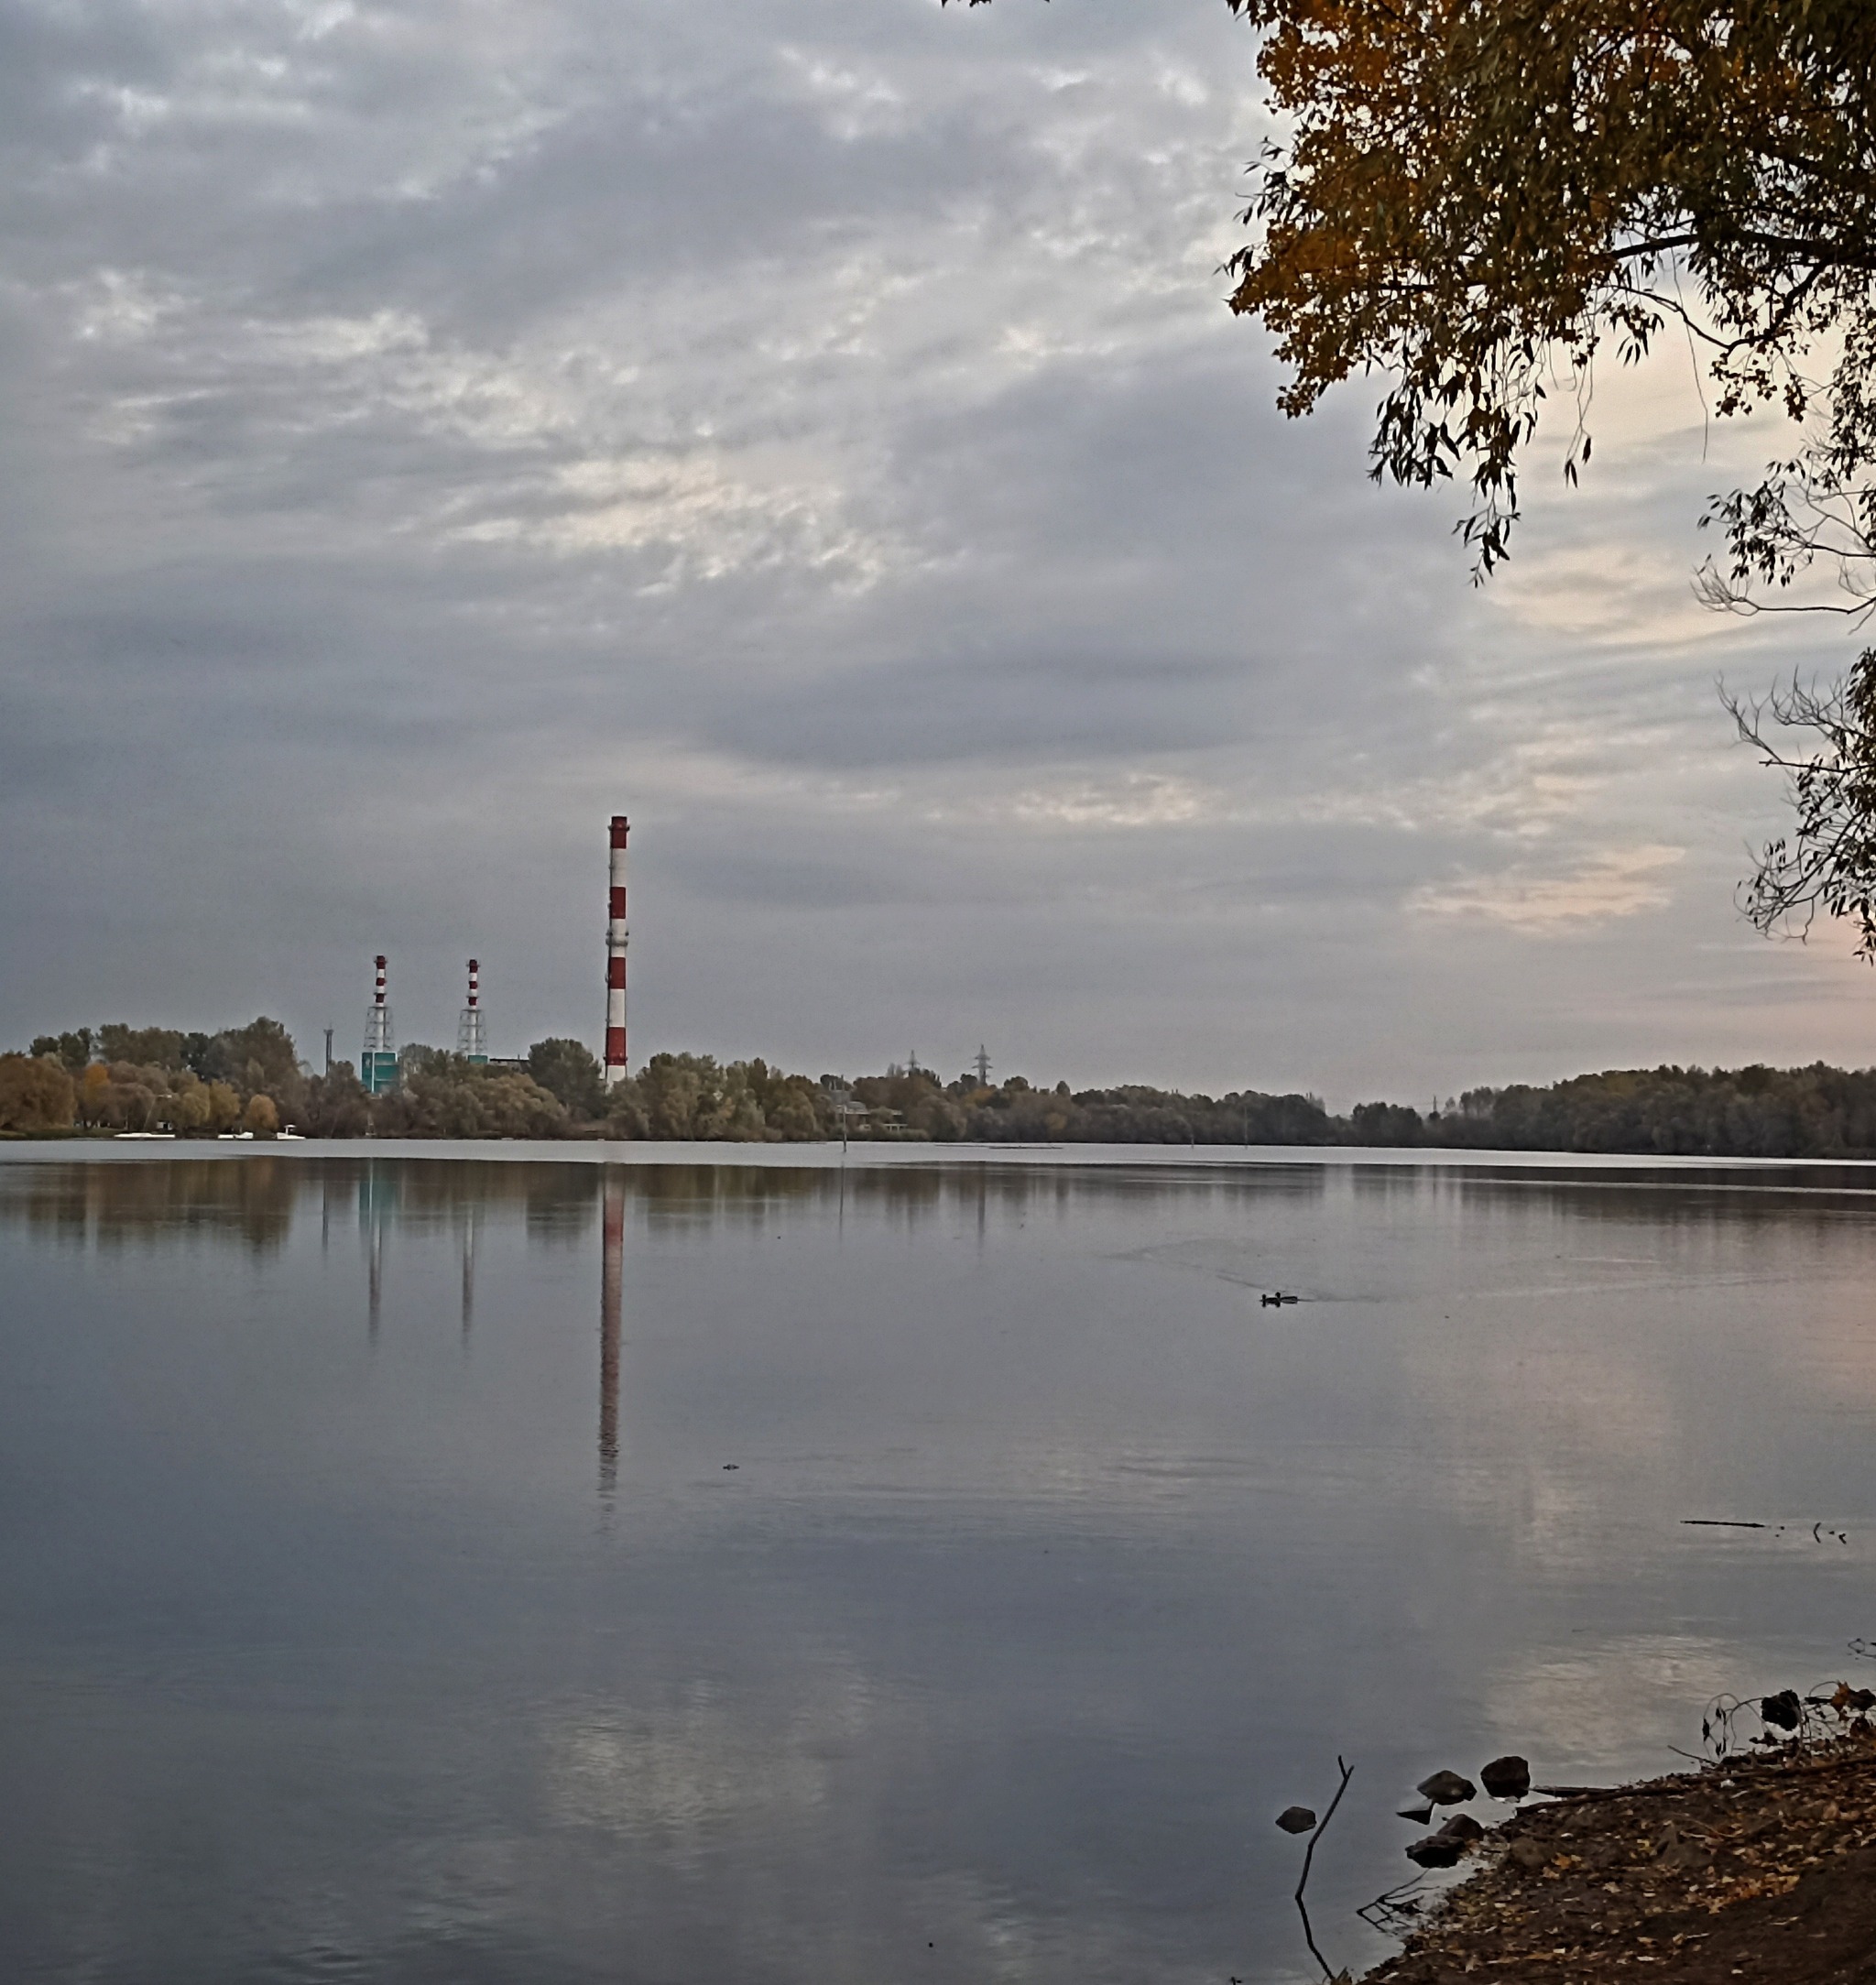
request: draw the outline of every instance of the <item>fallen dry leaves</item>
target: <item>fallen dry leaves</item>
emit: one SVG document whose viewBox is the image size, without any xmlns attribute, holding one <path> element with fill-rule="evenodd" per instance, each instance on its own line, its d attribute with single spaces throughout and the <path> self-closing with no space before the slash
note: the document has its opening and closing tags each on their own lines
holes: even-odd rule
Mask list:
<svg viewBox="0 0 1876 1985">
<path fill-rule="evenodd" d="M 1876 1736 L 1860 1716 L 1845 1735 L 1778 1746 L 1690 1772 L 1624 1787 L 1584 1790 L 1519 1812 L 1475 1849 L 1479 1871 L 1444 1898 L 1399 1954 L 1368 1974 L 1367 1985 L 1596 1985 L 1606 1980 L 1645 1977 L 1686 1985 L 1776 1980 L 1784 1985 L 1876 1985 Z"/>
</svg>

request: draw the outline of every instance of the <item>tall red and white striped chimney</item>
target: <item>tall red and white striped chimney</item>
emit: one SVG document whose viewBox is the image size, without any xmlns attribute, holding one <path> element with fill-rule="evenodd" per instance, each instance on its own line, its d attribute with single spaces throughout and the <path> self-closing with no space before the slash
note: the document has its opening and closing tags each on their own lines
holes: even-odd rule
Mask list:
<svg viewBox="0 0 1876 1985">
<path fill-rule="evenodd" d="M 610 881 L 606 949 L 606 1015 L 605 1042 L 605 1085 L 609 1089 L 624 1079 L 627 1073 L 627 954 L 628 936 L 627 919 L 627 851 L 629 821 L 625 815 L 613 816 L 610 824 Z"/>
<path fill-rule="evenodd" d="M 484 1017 L 479 1006 L 479 962 L 472 957 L 467 963 L 468 980 L 467 1003 L 459 1017 L 458 1054 L 480 1064 L 486 1063 L 487 1053 Z"/>
</svg>

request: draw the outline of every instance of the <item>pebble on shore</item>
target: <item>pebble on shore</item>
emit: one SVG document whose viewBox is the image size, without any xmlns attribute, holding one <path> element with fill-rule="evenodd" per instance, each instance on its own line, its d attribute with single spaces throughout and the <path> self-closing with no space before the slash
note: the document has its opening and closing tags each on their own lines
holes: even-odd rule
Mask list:
<svg viewBox="0 0 1876 1985">
<path fill-rule="evenodd" d="M 1370 1985 L 1578 1985 L 1645 1979 L 1667 1985 L 1838 1985 L 1876 1978 L 1876 1732 L 1861 1716 L 1840 1737 L 1789 1742 L 1689 1772 L 1621 1787 L 1580 1789 L 1513 1816 L 1468 1849 L 1479 1871 L 1437 1901 L 1402 1949 L 1366 1975 Z"/>
</svg>

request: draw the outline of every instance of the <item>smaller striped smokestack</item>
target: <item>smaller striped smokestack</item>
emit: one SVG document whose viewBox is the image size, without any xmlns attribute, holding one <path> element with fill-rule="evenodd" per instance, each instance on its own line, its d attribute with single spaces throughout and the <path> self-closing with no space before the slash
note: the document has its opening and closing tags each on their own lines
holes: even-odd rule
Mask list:
<svg viewBox="0 0 1876 1985">
<path fill-rule="evenodd" d="M 392 1016 L 387 1003 L 387 957 L 378 954 L 375 959 L 376 972 L 374 1004 L 367 1011 L 365 1033 L 359 1072 L 361 1082 L 368 1093 L 375 1096 L 397 1085 L 398 1067 L 392 1032 Z"/>
<path fill-rule="evenodd" d="M 610 1090 L 626 1077 L 627 1063 L 627 954 L 628 937 L 627 916 L 627 855 L 628 819 L 619 814 L 610 822 L 610 881 L 606 947 L 606 1009 L 605 1043 L 605 1085 Z"/>
<path fill-rule="evenodd" d="M 467 1002 L 459 1018 L 458 1053 L 475 1063 L 486 1063 L 487 1058 L 484 1016 L 479 1006 L 479 962 L 472 957 L 467 963 L 468 979 Z"/>
</svg>

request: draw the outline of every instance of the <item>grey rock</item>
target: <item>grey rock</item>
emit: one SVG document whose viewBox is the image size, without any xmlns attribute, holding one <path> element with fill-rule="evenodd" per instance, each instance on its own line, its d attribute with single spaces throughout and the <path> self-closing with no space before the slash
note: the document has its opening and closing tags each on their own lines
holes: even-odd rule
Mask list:
<svg viewBox="0 0 1876 1985">
<path fill-rule="evenodd" d="M 1480 1768 L 1479 1778 L 1486 1793 L 1494 1798 L 1509 1800 L 1522 1799 L 1530 1792 L 1531 1770 L 1527 1760 L 1515 1754 L 1494 1759 Z"/>
<path fill-rule="evenodd" d="M 1317 1816 L 1313 1810 L 1300 1805 L 1291 1805 L 1276 1817 L 1275 1825 L 1287 1833 L 1297 1835 L 1312 1831 L 1317 1826 Z"/>
<path fill-rule="evenodd" d="M 1761 1699 L 1759 1707 L 1761 1718 L 1768 1725 L 1795 1732 L 1804 1718 L 1804 1707 L 1795 1691 L 1788 1689 Z"/>
<path fill-rule="evenodd" d="M 1445 1869 L 1456 1865 L 1464 1851 L 1464 1842 L 1435 1834 L 1408 1845 L 1404 1850 L 1407 1857 L 1421 1867 L 1430 1869 Z"/>
<path fill-rule="evenodd" d="M 1471 1781 L 1449 1770 L 1435 1772 L 1419 1783 L 1415 1790 L 1435 1805 L 1456 1805 L 1475 1798 L 1478 1790 Z"/>
</svg>

